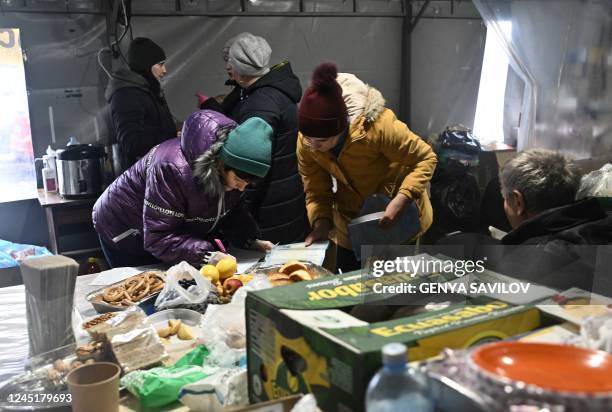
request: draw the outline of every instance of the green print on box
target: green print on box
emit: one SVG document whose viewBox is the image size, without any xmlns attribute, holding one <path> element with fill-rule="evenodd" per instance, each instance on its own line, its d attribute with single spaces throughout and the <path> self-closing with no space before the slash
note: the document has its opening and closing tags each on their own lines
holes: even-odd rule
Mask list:
<svg viewBox="0 0 612 412">
<path fill-rule="evenodd" d="M 482 297 L 455 304 L 441 309 L 392 320 L 370 323 L 352 317 L 346 311 L 353 306 L 388 297 L 374 293 L 372 289 L 375 282 L 390 285 L 402 283 L 445 282 L 456 278 L 437 274 L 422 278 L 412 277 L 408 274 L 395 274 L 365 280 L 359 271 L 250 293 L 246 300 L 249 395 L 251 402 L 260 402 L 293 394 L 310 392 L 315 394 L 320 408 L 326 411 L 363 411 L 367 383 L 381 365 L 380 350 L 388 342 L 402 342 L 408 346 L 409 361 L 425 359 L 437 355 L 444 347 L 465 348 L 491 340 L 500 340 L 532 330 L 541 325 L 540 312 L 531 305 L 514 306 L 505 302 Z"/>
</svg>

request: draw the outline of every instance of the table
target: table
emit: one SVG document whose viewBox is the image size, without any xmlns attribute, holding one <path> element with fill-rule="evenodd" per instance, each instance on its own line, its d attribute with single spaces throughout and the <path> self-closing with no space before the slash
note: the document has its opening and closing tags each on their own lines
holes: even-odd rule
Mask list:
<svg viewBox="0 0 612 412">
<path fill-rule="evenodd" d="M 99 252 L 101 248 L 95 248 L 72 250 L 62 250 L 59 244 L 60 230 L 62 226 L 71 224 L 88 223 L 93 231 L 92 214 L 92 209 L 96 200 L 95 198 L 73 199 L 65 199 L 59 196 L 58 192 L 47 192 L 42 189 L 38 189 L 38 199 L 41 206 L 45 212 L 48 228 L 50 243 L 50 249 L 52 253 L 70 256 L 88 254 L 94 252 Z"/>
<path fill-rule="evenodd" d="M 29 345 L 27 326 L 25 294 L 24 284 L 16 286 L 0 288 L 0 366 L 0 383 L 23 371 L 25 361 L 28 357 Z M 95 311 L 89 302 L 85 301 L 85 296 L 91 291 L 101 287 L 88 285 L 98 274 L 78 276 L 75 287 L 75 306 L 79 314 L 84 318 L 96 315 Z"/>
<path fill-rule="evenodd" d="M 24 284 L 10 287 L 0 288 L 0 384 L 14 376 L 23 372 L 28 353 L 29 346 L 26 315 L 25 292 Z M 76 312 L 72 315 L 86 318 L 98 315 L 93 306 L 85 298 L 87 294 L 102 287 L 89 285 L 98 274 L 77 276 L 74 295 L 74 305 Z M 139 400 L 130 394 L 122 392 L 120 412 L 130 412 L 141 411 Z M 160 410 L 176 412 L 186 412 L 190 409 L 177 402 Z M 47 409 L 48 412 L 68 412 L 72 409 L 66 407 Z"/>
</svg>

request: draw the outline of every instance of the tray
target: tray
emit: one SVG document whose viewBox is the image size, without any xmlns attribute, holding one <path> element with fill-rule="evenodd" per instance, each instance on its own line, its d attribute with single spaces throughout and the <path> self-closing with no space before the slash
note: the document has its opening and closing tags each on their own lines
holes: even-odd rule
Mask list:
<svg viewBox="0 0 612 412">
<path fill-rule="evenodd" d="M 121 311 L 125 310 L 131 306 L 114 305 L 106 302 L 101 298 L 106 289 L 117 286 L 127 281 L 132 278 L 142 275 L 144 273 L 154 272 L 163 276 L 163 272 L 151 270 L 140 273 L 123 280 L 101 288 L 87 294 L 86 299 L 94 308 L 99 313 Z M 159 292 L 156 292 L 139 301 L 137 305 L 148 315 L 155 312 L 154 304 Z"/>
<path fill-rule="evenodd" d="M 313 280 L 322 277 L 332 276 L 334 274 L 321 266 L 314 263 L 303 260 L 299 261 L 305 265 Z M 272 265 L 267 265 L 263 262 L 256 265 L 246 272 L 244 273 L 251 274 L 264 274 L 269 275 L 273 273 L 277 273 L 283 265 L 278 264 Z"/>
</svg>

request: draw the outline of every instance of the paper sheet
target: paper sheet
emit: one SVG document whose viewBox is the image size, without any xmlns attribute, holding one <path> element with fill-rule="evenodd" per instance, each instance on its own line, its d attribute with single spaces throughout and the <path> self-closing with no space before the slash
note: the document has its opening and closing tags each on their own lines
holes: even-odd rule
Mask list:
<svg viewBox="0 0 612 412">
<path fill-rule="evenodd" d="M 275 246 L 270 253 L 267 254 L 265 261 L 266 265 L 278 265 L 283 264 L 291 260 L 307 261 L 318 265 L 322 265 L 325 258 L 326 251 L 330 242 L 326 241 L 324 242 L 317 242 L 308 247 L 305 247 L 304 242 Z"/>
<path fill-rule="evenodd" d="M 245 272 L 257 263 L 265 256 L 265 252 L 241 249 L 234 249 L 230 248 L 227 252 L 236 258 L 238 264 L 236 273 L 243 273 Z"/>
<path fill-rule="evenodd" d="M 115 268 L 101 272 L 90 284 L 92 286 L 107 286 L 112 284 L 126 279 L 131 276 L 135 275 L 143 271 L 133 267 L 121 267 L 119 268 Z"/>
</svg>

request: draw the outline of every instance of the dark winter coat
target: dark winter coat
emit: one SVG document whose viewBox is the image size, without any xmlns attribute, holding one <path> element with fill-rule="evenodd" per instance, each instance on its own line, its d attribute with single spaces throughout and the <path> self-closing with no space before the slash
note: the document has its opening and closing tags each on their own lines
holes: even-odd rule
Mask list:
<svg viewBox="0 0 612 412">
<path fill-rule="evenodd" d="M 142 157 L 153 147 L 166 140 L 177 136 L 176 125 L 165 99 L 161 93 L 157 95 L 144 77 L 126 68 L 121 68 L 114 73 L 105 92 L 105 96 L 110 105 L 112 120 L 117 140 L 119 144 L 121 165 L 123 170 L 127 170 L 133 164 Z"/>
<path fill-rule="evenodd" d="M 604 264 L 604 260 L 612 255 L 612 217 L 612 213 L 604 211 L 596 198 L 590 198 L 546 211 L 526 221 L 502 238 L 502 257 L 497 262 L 493 262 L 492 269 L 508 275 L 542 284 L 562 290 L 574 287 L 609 295 L 612 291 L 612 277 L 610 273 L 610 264 Z"/>
<path fill-rule="evenodd" d="M 217 154 L 228 131 L 235 127 L 237 123 L 217 112 L 204 110 L 186 120 L 181 138 L 170 139 L 155 147 L 109 186 L 94 205 L 93 220 L 96 231 L 106 244 L 113 245 L 112 239 L 130 229 L 136 229 L 138 234 L 124 239 L 116 244 L 116 248 L 135 254 L 150 254 L 158 259 L 171 264 L 185 260 L 193 265 L 199 265 L 206 251 L 216 250 L 210 240 L 217 238 L 228 240 L 237 247 L 246 247 L 247 241 L 260 238 L 256 224 L 241 203 L 241 194 L 237 190 L 225 192 L 216 168 Z M 221 195 L 224 201 L 219 208 Z"/>
<path fill-rule="evenodd" d="M 285 244 L 304 240 L 307 224 L 304 193 L 302 181 L 298 172 L 296 150 L 298 127 L 297 104 L 301 98 L 302 90 L 299 80 L 294 74 L 289 63 L 285 62 L 272 68 L 270 72 L 246 89 L 236 89 L 225 98 L 236 102 L 232 108 L 224 101 L 224 107 L 229 117 L 240 123 L 251 117 L 260 117 L 270 124 L 274 131 L 272 139 L 272 159 L 271 168 L 264 181 L 246 191 L 247 206 L 258 223 L 262 233 L 262 239 Z M 237 93 L 239 93 L 239 99 L 235 99 Z"/>
</svg>

